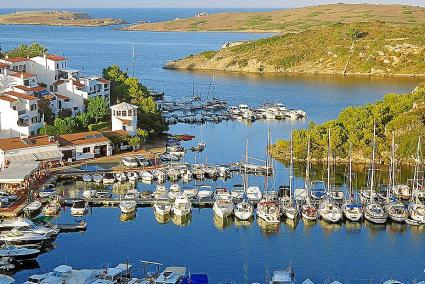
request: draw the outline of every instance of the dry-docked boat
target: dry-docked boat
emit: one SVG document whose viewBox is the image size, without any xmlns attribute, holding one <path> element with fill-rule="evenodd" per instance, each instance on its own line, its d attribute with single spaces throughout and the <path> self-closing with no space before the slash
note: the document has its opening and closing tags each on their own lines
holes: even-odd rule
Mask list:
<svg viewBox="0 0 425 284">
<path fill-rule="evenodd" d="M 152 182 L 154 178 L 154 176 L 151 172 L 147 171 L 143 171 L 140 173 L 140 177 L 142 181 L 147 182 Z"/>
<path fill-rule="evenodd" d="M 123 182 L 127 180 L 127 175 L 123 172 L 121 173 L 116 173 L 115 175 L 115 179 L 119 182 Z"/>
<path fill-rule="evenodd" d="M 92 180 L 92 176 L 89 174 L 83 174 L 82 176 L 82 180 L 85 182 L 91 182 Z"/>
<path fill-rule="evenodd" d="M 189 198 L 184 195 L 180 195 L 178 196 L 177 196 L 173 204 L 172 209 L 173 214 L 179 217 L 184 217 L 190 214 L 192 209 L 192 206 L 190 201 Z"/>
<path fill-rule="evenodd" d="M 153 175 L 155 180 L 156 179 L 158 183 L 162 183 L 165 182 L 166 178 L 166 174 L 161 170 L 159 169 L 155 169 L 151 172 Z"/>
<path fill-rule="evenodd" d="M 92 177 L 93 182 L 97 183 L 99 183 L 97 184 L 102 183 L 103 180 L 103 176 L 100 174 L 93 174 Z"/>
<path fill-rule="evenodd" d="M 57 193 L 53 184 L 47 184 L 43 185 L 42 189 L 39 193 L 39 197 L 42 198 L 49 198 L 55 196 Z"/>
<path fill-rule="evenodd" d="M 85 198 L 91 198 L 96 197 L 97 191 L 98 190 L 92 189 L 87 189 L 82 192 L 82 196 Z"/>
<path fill-rule="evenodd" d="M 115 175 L 112 173 L 105 173 L 103 177 L 103 184 L 107 185 L 108 184 L 113 184 L 115 181 Z"/>
<path fill-rule="evenodd" d="M 138 173 L 133 171 L 134 172 L 129 172 L 127 175 L 127 177 L 129 181 L 134 183 L 135 182 L 136 182 L 139 177 Z"/>
</svg>

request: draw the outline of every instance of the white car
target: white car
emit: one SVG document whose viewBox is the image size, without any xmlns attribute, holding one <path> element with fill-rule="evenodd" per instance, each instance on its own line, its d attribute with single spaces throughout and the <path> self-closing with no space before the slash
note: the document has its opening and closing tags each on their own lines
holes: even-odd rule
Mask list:
<svg viewBox="0 0 425 284">
<path fill-rule="evenodd" d="M 123 165 L 127 167 L 134 168 L 138 167 L 139 165 L 136 159 L 132 157 L 126 157 L 122 159 L 122 161 Z"/>
</svg>

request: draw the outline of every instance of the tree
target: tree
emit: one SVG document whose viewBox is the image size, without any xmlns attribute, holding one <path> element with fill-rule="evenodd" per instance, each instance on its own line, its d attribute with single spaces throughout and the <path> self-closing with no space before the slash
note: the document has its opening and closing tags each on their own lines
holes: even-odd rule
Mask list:
<svg viewBox="0 0 425 284">
<path fill-rule="evenodd" d="M 77 124 L 74 118 L 70 117 L 65 117 L 67 118 L 56 118 L 54 121 L 54 126 L 56 130 L 56 135 L 61 135 L 73 133 L 75 132 L 77 128 Z"/>
<path fill-rule="evenodd" d="M 19 57 L 30 57 L 30 58 L 44 55 L 47 51 L 47 49 L 43 46 L 37 43 L 32 43 L 31 45 L 23 44 L 22 44 L 8 52 L 7 53 L 10 58 Z"/>
<path fill-rule="evenodd" d="M 78 128 L 83 130 L 87 129 L 90 123 L 90 117 L 88 113 L 84 112 L 85 113 L 79 113 L 75 118 L 78 125 Z"/>
<path fill-rule="evenodd" d="M 142 129 L 137 129 L 137 135 L 141 140 L 142 142 L 146 142 L 147 138 L 149 137 L 149 133 L 146 130 Z"/>
<path fill-rule="evenodd" d="M 55 126 L 51 125 L 47 125 L 43 126 L 40 130 L 40 132 L 42 135 L 55 136 L 57 135 L 57 130 Z"/>
<path fill-rule="evenodd" d="M 88 99 L 87 112 L 88 117 L 92 119 L 97 123 L 101 120 L 105 118 L 109 113 L 108 103 L 107 102 L 103 97 L 99 96 Z"/>
<path fill-rule="evenodd" d="M 44 118 L 44 122 L 49 125 L 53 123 L 54 119 L 54 116 L 52 110 L 51 111 L 50 101 L 44 98 L 40 98 L 38 102 L 38 108 L 40 113 L 43 114 Z"/>
<path fill-rule="evenodd" d="M 128 142 L 129 145 L 133 147 L 133 149 L 141 144 L 142 142 L 141 138 L 139 136 L 135 136 L 133 137 L 129 137 Z"/>
</svg>

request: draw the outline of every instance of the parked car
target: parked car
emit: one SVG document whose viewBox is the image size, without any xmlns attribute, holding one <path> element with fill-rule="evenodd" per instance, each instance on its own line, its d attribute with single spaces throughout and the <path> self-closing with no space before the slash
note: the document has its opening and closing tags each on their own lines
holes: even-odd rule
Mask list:
<svg viewBox="0 0 425 284">
<path fill-rule="evenodd" d="M 12 195 L 7 192 L 3 191 L 0 191 L 0 198 L 2 203 L 4 198 L 6 202 L 6 197 L 7 199 L 7 201 L 10 202 L 16 201 L 19 198 L 15 195 Z"/>
<path fill-rule="evenodd" d="M 135 158 L 131 157 L 124 157 L 122 160 L 123 165 L 127 167 L 134 168 L 139 166 L 139 164 Z"/>
<path fill-rule="evenodd" d="M 136 156 L 135 158 L 140 166 L 143 167 L 151 166 L 151 162 L 142 155 L 138 155 L 140 156 Z"/>
</svg>

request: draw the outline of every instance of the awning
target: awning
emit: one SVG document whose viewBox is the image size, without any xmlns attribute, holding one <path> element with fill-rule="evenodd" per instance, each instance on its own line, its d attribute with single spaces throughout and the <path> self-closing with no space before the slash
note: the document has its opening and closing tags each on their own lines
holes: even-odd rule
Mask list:
<svg viewBox="0 0 425 284">
<path fill-rule="evenodd" d="M 36 153 L 34 155 L 38 161 L 55 160 L 61 160 L 63 156 L 63 154 L 62 152 L 58 150 L 53 150 L 55 151 L 48 151 L 44 152 Z"/>
<path fill-rule="evenodd" d="M 33 155 L 35 154 L 26 154 L 22 155 L 18 155 L 6 156 L 6 158 L 5 159 L 9 161 L 11 164 L 14 163 L 23 163 L 29 161 L 35 161 L 38 159 Z"/>
<path fill-rule="evenodd" d="M 28 177 L 36 170 L 38 169 L 40 162 L 36 161 L 30 161 L 28 160 L 24 162 L 19 162 L 11 163 L 7 168 L 0 172 L 0 183 L 13 184 L 20 183 L 24 181 Z"/>
</svg>

